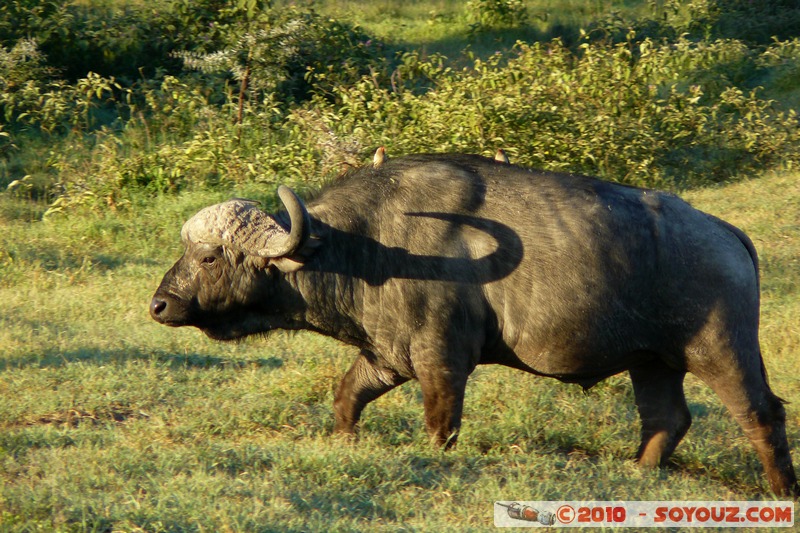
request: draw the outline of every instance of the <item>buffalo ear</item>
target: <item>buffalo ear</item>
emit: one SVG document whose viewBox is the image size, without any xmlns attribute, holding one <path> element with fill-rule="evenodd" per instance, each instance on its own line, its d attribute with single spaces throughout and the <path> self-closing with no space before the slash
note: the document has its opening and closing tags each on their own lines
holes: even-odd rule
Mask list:
<svg viewBox="0 0 800 533">
<path fill-rule="evenodd" d="M 313 236 L 305 240 L 300 250 L 290 255 L 272 258 L 266 258 L 266 266 L 272 265 L 279 269 L 281 272 L 290 273 L 300 270 L 322 244 L 320 240 Z"/>
<path fill-rule="evenodd" d="M 295 272 L 299 270 L 303 267 L 305 263 L 292 259 L 288 257 L 281 257 L 277 258 L 268 259 L 266 264 L 275 266 L 279 270 L 284 273 L 291 273 Z"/>
</svg>

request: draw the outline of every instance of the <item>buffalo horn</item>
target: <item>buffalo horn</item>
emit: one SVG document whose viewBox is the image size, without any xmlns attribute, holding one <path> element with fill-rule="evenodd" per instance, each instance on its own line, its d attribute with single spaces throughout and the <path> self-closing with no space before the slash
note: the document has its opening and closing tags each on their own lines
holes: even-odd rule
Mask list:
<svg viewBox="0 0 800 533">
<path fill-rule="evenodd" d="M 271 215 L 266 214 L 258 208 L 257 202 L 239 199 L 232 200 L 204 208 L 185 223 L 182 230 L 182 236 L 185 241 L 201 244 L 223 245 L 241 250 L 248 254 L 268 258 L 274 258 L 288 256 L 300 249 L 308 237 L 310 230 L 310 222 L 308 213 L 302 202 L 289 187 L 281 185 L 278 190 L 278 194 L 288 213 L 290 227 L 288 231 Z"/>
</svg>

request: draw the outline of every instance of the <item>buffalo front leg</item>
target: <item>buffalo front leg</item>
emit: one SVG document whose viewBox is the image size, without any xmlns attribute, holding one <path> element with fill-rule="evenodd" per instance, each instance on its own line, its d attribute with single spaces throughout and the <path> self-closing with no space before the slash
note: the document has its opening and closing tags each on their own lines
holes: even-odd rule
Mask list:
<svg viewBox="0 0 800 533">
<path fill-rule="evenodd" d="M 353 434 L 357 423 L 365 406 L 385 393 L 409 380 L 390 370 L 375 366 L 363 351 L 355 361 L 342 380 L 335 394 L 334 402 L 335 432 Z"/>
<path fill-rule="evenodd" d="M 656 467 L 665 463 L 689 428 L 691 423 L 691 416 L 686 403 L 683 386 L 685 372 L 673 370 L 660 360 L 629 369 L 629 372 L 633 386 L 635 398 L 642 425 L 640 446 L 636 458 L 640 465 L 648 467 Z"/>
</svg>

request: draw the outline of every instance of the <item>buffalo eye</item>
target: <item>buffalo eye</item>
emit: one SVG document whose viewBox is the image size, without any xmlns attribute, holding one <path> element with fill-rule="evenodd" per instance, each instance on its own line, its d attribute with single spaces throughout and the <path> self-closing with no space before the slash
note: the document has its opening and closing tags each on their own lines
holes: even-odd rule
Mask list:
<svg viewBox="0 0 800 533">
<path fill-rule="evenodd" d="M 204 250 L 200 256 L 199 261 L 202 267 L 211 267 L 215 265 L 220 258 L 221 250 L 215 248 L 213 249 L 208 249 Z"/>
</svg>

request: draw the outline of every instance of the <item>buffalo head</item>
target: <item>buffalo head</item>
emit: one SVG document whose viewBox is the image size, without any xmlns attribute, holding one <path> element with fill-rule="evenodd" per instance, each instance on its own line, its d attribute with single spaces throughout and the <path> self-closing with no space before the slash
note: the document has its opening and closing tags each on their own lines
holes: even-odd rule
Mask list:
<svg viewBox="0 0 800 533">
<path fill-rule="evenodd" d="M 165 275 L 150 304 L 150 315 L 157 321 L 168 326 L 196 326 L 214 339 L 232 339 L 281 327 L 290 328 L 293 314 L 291 294 L 277 298 L 282 278 L 276 271 L 290 272 L 302 266 L 299 254 L 309 240 L 310 220 L 304 204 L 289 187 L 281 186 L 277 192 L 286 209 L 288 220 L 261 211 L 253 201 L 236 199 L 204 208 L 185 223 L 181 233 L 186 252 Z"/>
</svg>

